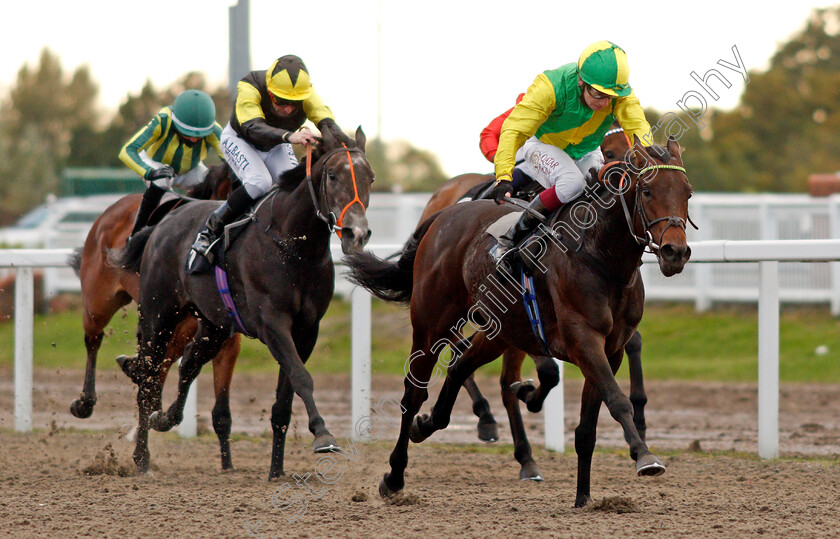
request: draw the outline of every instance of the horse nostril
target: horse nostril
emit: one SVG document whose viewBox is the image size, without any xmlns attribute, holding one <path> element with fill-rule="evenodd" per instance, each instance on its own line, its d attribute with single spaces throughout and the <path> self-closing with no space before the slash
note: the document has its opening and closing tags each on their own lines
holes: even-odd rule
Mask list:
<svg viewBox="0 0 840 539">
<path fill-rule="evenodd" d="M 675 259 L 675 255 L 676 253 L 674 248 L 671 244 L 668 244 L 661 246 L 660 251 L 661 256 L 665 259 L 670 261 Z"/>
<path fill-rule="evenodd" d="M 691 255 L 691 248 L 688 246 L 687 245 L 685 251 L 683 255 L 683 259 L 684 261 L 688 261 L 690 259 Z"/>
</svg>

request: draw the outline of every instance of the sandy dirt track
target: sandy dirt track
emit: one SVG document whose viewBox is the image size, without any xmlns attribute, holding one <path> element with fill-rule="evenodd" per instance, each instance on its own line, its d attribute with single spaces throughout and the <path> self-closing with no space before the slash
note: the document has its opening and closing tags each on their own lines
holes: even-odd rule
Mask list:
<svg viewBox="0 0 840 539">
<path fill-rule="evenodd" d="M 566 454 L 542 451 L 542 416 L 526 416 L 526 423 L 545 482 L 520 482 L 509 444 L 511 440 L 495 379 L 478 379 L 500 423 L 501 445 L 486 445 L 475 440 L 475 422 L 465 395 L 458 401 L 451 427 L 423 444 L 410 446 L 406 494 L 387 504 L 376 493 L 396 432 L 389 426 L 378 444 L 355 443 L 355 455 L 334 455 L 331 462 L 311 453 L 311 438 L 297 400 L 287 451 L 286 482 L 266 482 L 270 453 L 268 413 L 274 382 L 270 376 L 239 374 L 234 378 L 234 433 L 239 433 L 232 445 L 235 472 L 219 471 L 218 448 L 212 431 L 188 442 L 171 434 L 151 434 L 153 476 L 136 478 L 130 458 L 134 446 L 121 435 L 133 422 L 133 390 L 126 378 L 115 372 L 99 373 L 99 405 L 89 420 L 74 419 L 66 410 L 81 387 L 82 371 L 36 371 L 35 433 L 13 433 L 11 371 L 0 373 L 0 536 L 23 537 L 69 536 L 360 537 L 476 537 L 521 535 L 571 537 L 636 536 L 837 536 L 840 532 L 840 387 L 821 385 L 782 386 L 780 443 L 783 459 L 765 462 L 748 455 L 709 453 L 710 449 L 756 453 L 756 390 L 753 384 L 648 382 L 648 441 L 669 468 L 665 475 L 651 479 L 637 478 L 619 429 L 604 408 L 599 425 L 599 449 L 593 462 L 593 505 L 583 510 L 573 508 L 576 468 L 571 431 L 576 423 L 580 381 L 566 381 Z M 344 447 L 350 430 L 348 381 L 343 377 L 316 377 L 316 397 L 329 427 Z M 201 376 L 199 390 L 199 426 L 207 430 L 212 399 L 208 373 Z M 375 377 L 373 399 L 401 396 L 401 381 L 394 377 Z M 173 397 L 168 389 L 164 404 Z"/>
</svg>

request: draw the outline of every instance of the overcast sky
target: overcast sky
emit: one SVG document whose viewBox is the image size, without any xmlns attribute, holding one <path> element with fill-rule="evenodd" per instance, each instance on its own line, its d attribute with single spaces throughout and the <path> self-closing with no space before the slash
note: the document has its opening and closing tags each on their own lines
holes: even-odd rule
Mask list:
<svg viewBox="0 0 840 539">
<path fill-rule="evenodd" d="M 276 57 L 293 52 L 305 59 L 315 87 L 346 131 L 361 124 L 370 137 L 376 136 L 380 122 L 384 139 L 403 139 L 437 154 L 448 175 L 491 169 L 478 150 L 479 131 L 493 118 L 508 108 L 540 72 L 577 60 L 583 47 L 605 38 L 625 48 L 630 62 L 631 83 L 643 106 L 672 111 L 687 92 L 700 90 L 690 73 L 702 75 L 716 67 L 732 86 L 713 83 L 720 99 L 708 105 L 731 109 L 746 86 L 738 72 L 718 65 L 719 59 L 735 65 L 734 46 L 747 69 L 763 69 L 779 45 L 802 27 L 812 8 L 828 6 L 831 2 L 681 2 L 643 2 L 473 1 L 321 0 L 317 2 L 285 2 L 278 0 L 250 0 L 252 69 L 266 69 Z M 212 84 L 227 84 L 228 63 L 228 9 L 236 0 L 147 0 L 141 3 L 88 0 L 69 2 L 29 0 L 5 3 L 4 28 L 0 35 L 0 88 L 5 94 L 24 62 L 34 66 L 44 46 L 56 53 L 67 72 L 86 64 L 100 88 L 99 99 L 103 114 L 111 114 L 129 93 L 137 93 L 148 78 L 160 89 L 189 71 L 202 71 Z M 382 24 L 378 48 L 378 20 Z"/>
</svg>

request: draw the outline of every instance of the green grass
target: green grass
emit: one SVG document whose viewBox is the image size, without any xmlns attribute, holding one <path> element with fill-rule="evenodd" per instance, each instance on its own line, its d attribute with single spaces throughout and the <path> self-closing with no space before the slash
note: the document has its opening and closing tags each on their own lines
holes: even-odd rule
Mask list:
<svg viewBox="0 0 840 539">
<path fill-rule="evenodd" d="M 644 373 L 648 380 L 672 379 L 751 382 L 757 380 L 757 316 L 755 308 L 742 306 L 717 309 L 709 313 L 697 314 L 690 305 L 649 305 L 640 328 L 643 336 Z M 823 308 L 784 308 L 781 314 L 780 375 L 782 382 L 813 382 L 840 383 L 840 321 Z M 85 354 L 79 311 L 36 316 L 34 354 L 36 368 L 84 368 Z M 373 373 L 402 374 L 404 363 L 410 351 L 410 327 L 407 308 L 374 300 L 373 305 Z M 312 373 L 350 373 L 350 304 L 336 299 L 322 322 L 318 344 L 308 365 Z M 117 314 L 109 327 L 100 353 L 98 369 L 116 369 L 113 358 L 120 354 L 133 354 L 135 347 L 136 310 L 133 305 Z M 261 342 L 244 338 L 237 370 L 276 373 L 276 363 Z M 0 366 L 10 367 L 13 363 L 13 323 L 3 323 L 0 329 Z M 502 366 L 499 360 L 482 369 L 486 373 L 498 375 Z M 580 372 L 573 366 L 565 366 L 565 377 L 580 378 Z M 534 377 L 532 362 L 526 362 L 525 377 Z M 828 353 L 818 356 L 814 350 L 821 345 L 828 347 Z M 619 372 L 619 378 L 627 378 L 626 361 Z"/>
</svg>

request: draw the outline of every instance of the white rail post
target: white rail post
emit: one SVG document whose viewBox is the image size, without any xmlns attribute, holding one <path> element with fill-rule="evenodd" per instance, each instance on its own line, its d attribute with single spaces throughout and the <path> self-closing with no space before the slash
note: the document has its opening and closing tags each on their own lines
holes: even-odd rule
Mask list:
<svg viewBox="0 0 840 539">
<path fill-rule="evenodd" d="M 352 385 L 351 406 L 352 413 L 351 436 L 355 441 L 367 441 L 368 432 L 357 432 L 357 427 L 361 419 L 370 416 L 371 398 L 371 294 L 361 287 L 357 286 L 352 289 L 351 296 L 351 310 L 352 316 L 351 325 L 352 337 L 351 344 L 352 356 L 351 381 Z"/>
<path fill-rule="evenodd" d="M 198 378 L 196 378 L 191 385 L 188 392 L 184 407 L 182 420 L 179 426 L 179 436 L 182 438 L 193 438 L 197 436 L 197 392 Z M 179 358 L 178 362 L 179 370 L 183 358 Z"/>
<path fill-rule="evenodd" d="M 836 317 L 840 315 L 840 262 L 829 262 L 830 271 L 831 289 L 831 297 L 830 302 L 831 314 Z M 833 194 L 830 198 L 828 207 L 829 209 L 830 234 L 831 239 L 840 239 L 840 194 Z"/>
<path fill-rule="evenodd" d="M 15 355 L 14 404 L 15 430 L 21 432 L 30 432 L 32 428 L 33 372 L 33 328 L 34 306 L 34 273 L 32 267 L 18 267 L 16 271 L 15 294 Z"/>
<path fill-rule="evenodd" d="M 758 453 L 760 458 L 765 459 L 778 458 L 779 452 L 779 261 L 761 261 L 760 266 L 760 280 L 758 320 Z"/>
<path fill-rule="evenodd" d="M 711 300 L 708 294 L 712 288 L 712 265 L 708 264 L 699 264 L 695 266 L 695 308 L 696 312 L 705 312 L 709 310 L 711 306 Z M 694 219 L 699 223 L 707 223 L 705 226 L 701 226 L 698 232 L 699 240 L 706 240 L 711 236 L 710 231 L 711 222 L 708 224 L 706 206 L 701 202 L 695 202 L 692 207 L 694 214 Z"/>
<path fill-rule="evenodd" d="M 544 402 L 544 427 L 545 447 L 550 450 L 562 453 L 565 451 L 564 395 L 564 367 L 563 362 L 553 358 L 559 369 L 559 382 L 557 386 L 550 391 Z"/>
</svg>

